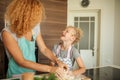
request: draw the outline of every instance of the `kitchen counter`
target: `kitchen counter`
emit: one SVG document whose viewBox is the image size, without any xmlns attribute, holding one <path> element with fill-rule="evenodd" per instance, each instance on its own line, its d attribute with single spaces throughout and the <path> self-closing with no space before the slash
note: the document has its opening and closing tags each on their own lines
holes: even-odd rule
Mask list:
<svg viewBox="0 0 120 80">
<path fill-rule="evenodd" d="M 118 68 L 111 66 L 107 66 L 105 67 L 100 67 L 96 68 L 88 69 L 87 70 L 83 75 L 83 78 L 87 77 L 87 79 L 81 79 L 84 80 L 120 80 L 120 68 Z M 79 77 L 80 77 L 80 76 L 79 75 Z"/>
<path fill-rule="evenodd" d="M 106 67 L 102 67 L 98 68 L 88 69 L 84 75 L 85 75 L 91 78 L 91 80 L 120 80 L 120 68 L 110 67 L 112 66 L 108 66 Z"/>
<path fill-rule="evenodd" d="M 34 79 L 35 80 L 41 80 L 41 78 L 45 77 L 43 76 L 49 77 L 51 75 L 47 73 L 43 74 L 40 74 L 34 75 L 34 73 L 25 73 L 23 74 L 24 76 L 24 80 L 32 80 L 33 77 Z M 77 76 L 73 79 L 71 78 L 70 80 L 92 80 L 90 78 L 84 75 L 79 75 Z M 1 80 L 22 80 L 23 78 L 23 76 L 19 75 L 17 75 L 16 78 L 12 78 L 4 79 L 0 79 Z M 59 80 L 57 78 L 54 80 Z M 67 79 L 67 80 L 69 79 L 67 77 Z M 70 76 L 69 77 L 70 79 Z M 65 80 L 66 80 L 66 79 L 65 79 Z"/>
<path fill-rule="evenodd" d="M 107 66 L 107 67 L 93 68 L 93 69 L 87 69 L 87 71 L 84 74 L 79 76 L 80 77 L 84 78 L 80 80 L 120 80 L 120 68 L 115 68 L 115 67 Z M 12 79 L 2 79 L 2 80 L 15 80 L 13 77 Z M 40 76 L 41 74 L 38 75 L 35 75 L 35 76 Z M 20 80 L 19 78 L 18 80 Z M 77 78 L 76 80 L 78 80 Z M 45 73 L 46 74 L 46 73 Z M 16 79 L 17 80 L 17 79 Z"/>
</svg>

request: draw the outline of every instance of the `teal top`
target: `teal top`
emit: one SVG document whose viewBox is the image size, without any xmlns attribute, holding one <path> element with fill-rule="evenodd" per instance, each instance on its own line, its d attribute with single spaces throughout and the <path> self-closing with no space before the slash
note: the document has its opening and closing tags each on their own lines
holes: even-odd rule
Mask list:
<svg viewBox="0 0 120 80">
<path fill-rule="evenodd" d="M 18 40 L 18 44 L 22 52 L 25 59 L 28 60 L 35 62 L 36 62 L 35 53 L 35 40 L 33 41 L 28 41 L 23 37 Z M 9 61 L 8 67 L 9 65 L 7 75 L 8 78 L 12 77 L 12 75 L 21 74 L 25 72 L 35 72 L 35 71 L 30 69 L 24 68 L 20 66 L 16 63 L 12 57 L 11 57 Z"/>
<path fill-rule="evenodd" d="M 32 34 L 33 40 L 31 41 L 29 41 L 25 39 L 25 37 L 18 38 L 15 36 L 16 35 L 10 32 L 10 31 L 8 27 L 7 27 L 3 29 L 11 33 L 16 40 L 17 41 L 21 51 L 22 51 L 22 53 L 25 59 L 33 62 L 36 62 L 35 51 L 35 44 L 36 38 L 37 36 L 40 31 L 40 26 L 39 25 L 35 25 L 37 26 L 32 30 L 33 32 L 33 36 Z M 10 78 L 14 75 L 21 74 L 25 72 L 36 72 L 34 70 L 22 67 L 17 64 L 13 58 L 14 57 L 9 56 L 9 62 L 8 66 L 7 77 Z M 7 52 L 9 55 L 8 51 Z"/>
</svg>

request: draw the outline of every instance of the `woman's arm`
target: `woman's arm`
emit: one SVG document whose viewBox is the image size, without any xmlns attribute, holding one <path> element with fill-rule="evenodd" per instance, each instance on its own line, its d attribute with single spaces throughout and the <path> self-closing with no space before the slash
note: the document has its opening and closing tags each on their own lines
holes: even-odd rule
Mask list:
<svg viewBox="0 0 120 80">
<path fill-rule="evenodd" d="M 35 63 L 31 61 L 29 61 L 25 59 L 24 58 L 22 54 L 22 52 L 19 47 L 17 41 L 10 35 L 11 34 L 6 31 L 3 31 L 2 35 L 2 39 L 5 46 L 9 52 L 10 54 L 19 66 L 20 66 L 31 69 L 38 71 L 49 72 L 50 72 L 50 71 L 52 67 L 50 66 L 39 64 Z"/>
<path fill-rule="evenodd" d="M 38 34 L 37 39 L 37 43 L 40 50 L 43 54 L 55 63 L 57 63 L 60 67 L 68 69 L 67 65 L 62 63 L 59 59 L 58 61 L 58 58 L 53 54 L 51 50 L 47 48 L 42 38 L 41 34 Z"/>
<path fill-rule="evenodd" d="M 45 44 L 41 35 L 42 34 L 38 34 L 37 38 L 36 41 L 37 39 L 37 44 L 39 48 L 42 53 L 43 54 L 47 57 L 54 62 L 56 62 L 57 58 L 58 57 L 55 57 L 51 51 L 51 50 L 48 49 Z"/>
<path fill-rule="evenodd" d="M 73 71 L 72 72 L 73 75 L 76 75 L 84 73 L 86 70 L 83 62 L 81 58 L 82 57 L 78 57 L 76 60 L 77 63 L 79 68 Z"/>
</svg>

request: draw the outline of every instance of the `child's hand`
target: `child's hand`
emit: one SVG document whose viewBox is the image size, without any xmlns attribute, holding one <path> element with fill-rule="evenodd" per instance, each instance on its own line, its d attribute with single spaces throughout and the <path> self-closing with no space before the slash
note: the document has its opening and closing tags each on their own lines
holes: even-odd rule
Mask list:
<svg viewBox="0 0 120 80">
<path fill-rule="evenodd" d="M 64 74 L 64 79 L 67 80 L 74 80 L 74 76 L 72 72 L 73 71 L 67 71 L 69 70 L 63 72 Z"/>
</svg>

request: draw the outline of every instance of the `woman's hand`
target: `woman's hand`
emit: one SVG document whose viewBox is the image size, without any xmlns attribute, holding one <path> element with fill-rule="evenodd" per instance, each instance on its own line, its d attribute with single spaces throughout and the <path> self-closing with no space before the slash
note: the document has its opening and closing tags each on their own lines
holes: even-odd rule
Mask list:
<svg viewBox="0 0 120 80">
<path fill-rule="evenodd" d="M 61 61 L 57 59 L 56 61 L 58 66 L 64 69 L 64 70 L 68 70 L 68 66 Z"/>
</svg>

